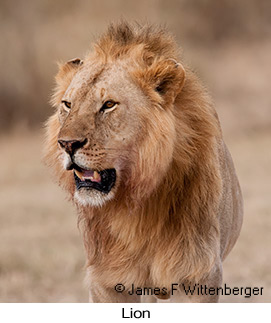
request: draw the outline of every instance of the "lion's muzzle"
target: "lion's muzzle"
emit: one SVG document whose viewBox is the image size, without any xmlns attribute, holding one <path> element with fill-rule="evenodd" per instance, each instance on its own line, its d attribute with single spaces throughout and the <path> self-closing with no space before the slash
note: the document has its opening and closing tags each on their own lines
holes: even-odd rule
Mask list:
<svg viewBox="0 0 271 323">
<path fill-rule="evenodd" d="M 58 142 L 60 146 L 69 156 L 69 162 L 65 166 L 66 170 L 73 170 L 76 188 L 78 190 L 85 189 L 90 190 L 92 189 L 97 190 L 103 193 L 108 194 L 111 190 L 115 184 L 116 180 L 116 169 L 112 168 L 101 170 L 100 171 L 79 165 L 75 161 L 74 157 L 77 150 L 84 148 L 87 142 L 87 139 L 79 140 L 67 140 L 59 139 Z"/>
</svg>

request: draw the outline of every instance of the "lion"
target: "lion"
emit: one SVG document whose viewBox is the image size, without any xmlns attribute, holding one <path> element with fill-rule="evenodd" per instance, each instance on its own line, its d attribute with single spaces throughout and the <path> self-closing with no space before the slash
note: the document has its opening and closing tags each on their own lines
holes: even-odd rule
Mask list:
<svg viewBox="0 0 271 323">
<path fill-rule="evenodd" d="M 198 286 L 219 289 L 222 283 L 222 263 L 233 247 L 239 235 L 242 223 L 243 205 L 240 187 L 230 154 L 223 140 L 219 120 L 209 95 L 193 71 L 184 63 L 175 40 L 164 28 L 121 22 L 110 25 L 83 60 L 77 58 L 60 65 L 52 101 L 55 111 L 46 124 L 45 160 L 54 173 L 54 177 L 67 192 L 77 208 L 87 257 L 86 266 L 86 276 L 91 302 L 207 302 L 218 302 L 219 293 L 187 293 L 187 288 Z"/>
</svg>

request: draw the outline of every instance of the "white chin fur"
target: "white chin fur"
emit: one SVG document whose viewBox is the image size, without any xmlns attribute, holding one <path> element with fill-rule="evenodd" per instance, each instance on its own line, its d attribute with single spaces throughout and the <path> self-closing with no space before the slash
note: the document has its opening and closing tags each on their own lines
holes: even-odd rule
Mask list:
<svg viewBox="0 0 271 323">
<path fill-rule="evenodd" d="M 104 194 L 101 192 L 94 190 L 90 190 L 80 189 L 79 191 L 77 190 L 74 195 L 74 199 L 75 199 L 77 203 L 83 206 L 102 207 L 106 202 L 110 200 L 114 197 L 114 193 L 112 192 L 107 193 L 109 194 Z"/>
</svg>

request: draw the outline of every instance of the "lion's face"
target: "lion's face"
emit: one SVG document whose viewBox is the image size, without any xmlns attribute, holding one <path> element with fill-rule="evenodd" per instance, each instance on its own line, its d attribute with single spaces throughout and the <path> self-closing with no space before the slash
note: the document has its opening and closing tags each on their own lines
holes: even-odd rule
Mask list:
<svg viewBox="0 0 271 323">
<path fill-rule="evenodd" d="M 122 173 L 129 168 L 129 161 L 133 152 L 133 142 L 143 141 L 139 110 L 146 106 L 146 101 L 142 93 L 128 78 L 122 65 L 106 66 L 87 63 L 75 75 L 63 96 L 59 111 L 60 129 L 58 137 L 59 146 L 62 151 L 63 166 L 67 170 L 72 170 L 74 174 L 74 183 L 76 187 L 75 198 L 81 203 L 85 204 L 100 205 L 113 198 L 121 181 Z"/>
<path fill-rule="evenodd" d="M 75 201 L 82 205 L 100 206 L 116 197 L 121 192 L 128 192 L 135 195 L 139 198 L 143 198 L 151 193 L 164 176 L 167 169 L 172 159 L 175 135 L 174 120 L 170 106 L 173 102 L 173 92 L 170 98 L 163 97 L 165 92 L 158 88 L 157 79 L 151 84 L 144 78 L 149 71 L 143 74 L 137 70 L 130 67 L 131 61 L 116 61 L 105 63 L 100 63 L 96 61 L 87 61 L 82 64 L 77 60 L 72 62 L 67 73 L 60 72 L 58 91 L 55 97 L 58 118 L 58 126 L 53 128 L 49 123 L 49 131 L 59 131 L 55 136 L 57 142 L 56 163 L 60 162 L 65 174 L 71 179 L 72 175 L 73 194 Z M 176 69 L 173 63 L 169 62 L 169 66 Z M 167 103 L 167 107 L 162 106 Z M 60 179 L 64 180 L 65 176 Z"/>
</svg>

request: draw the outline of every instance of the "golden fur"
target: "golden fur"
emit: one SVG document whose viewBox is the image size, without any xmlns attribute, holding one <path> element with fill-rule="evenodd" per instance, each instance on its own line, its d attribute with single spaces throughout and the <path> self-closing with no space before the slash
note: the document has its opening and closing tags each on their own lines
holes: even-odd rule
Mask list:
<svg viewBox="0 0 271 323">
<path fill-rule="evenodd" d="M 183 67 L 174 40 L 163 30 L 148 26 L 143 27 L 120 23 L 111 26 L 83 62 L 77 59 L 62 65 L 56 78 L 57 85 L 52 101 L 57 110 L 47 123 L 46 159 L 60 185 L 66 189 L 77 206 L 87 254 L 88 280 L 92 301 L 98 302 L 139 301 L 137 295 L 133 298 L 125 293 L 119 294 L 114 291 L 114 286 L 118 284 L 166 288 L 170 291 L 172 283 L 206 283 L 218 287 L 221 283 L 221 263 L 234 244 L 239 234 L 242 221 L 242 197 L 230 156 L 223 141 L 218 118 L 208 95 L 193 72 Z M 89 196 L 76 192 L 72 171 L 67 171 L 63 166 L 63 151 L 57 144 L 58 138 L 72 139 L 87 138 L 89 143 L 78 152 L 78 159 L 90 168 L 99 170 L 114 166 L 117 170 L 117 181 L 110 198 L 97 194 Z M 100 117 L 96 108 L 104 94 L 121 96 L 120 102 L 129 102 L 124 106 L 120 105 L 112 112 Z M 64 111 L 60 101 L 67 98 L 75 104 L 70 112 Z M 193 298 L 192 301 L 216 301 L 218 297 Z M 181 299 L 172 297 L 173 302 Z"/>
</svg>

